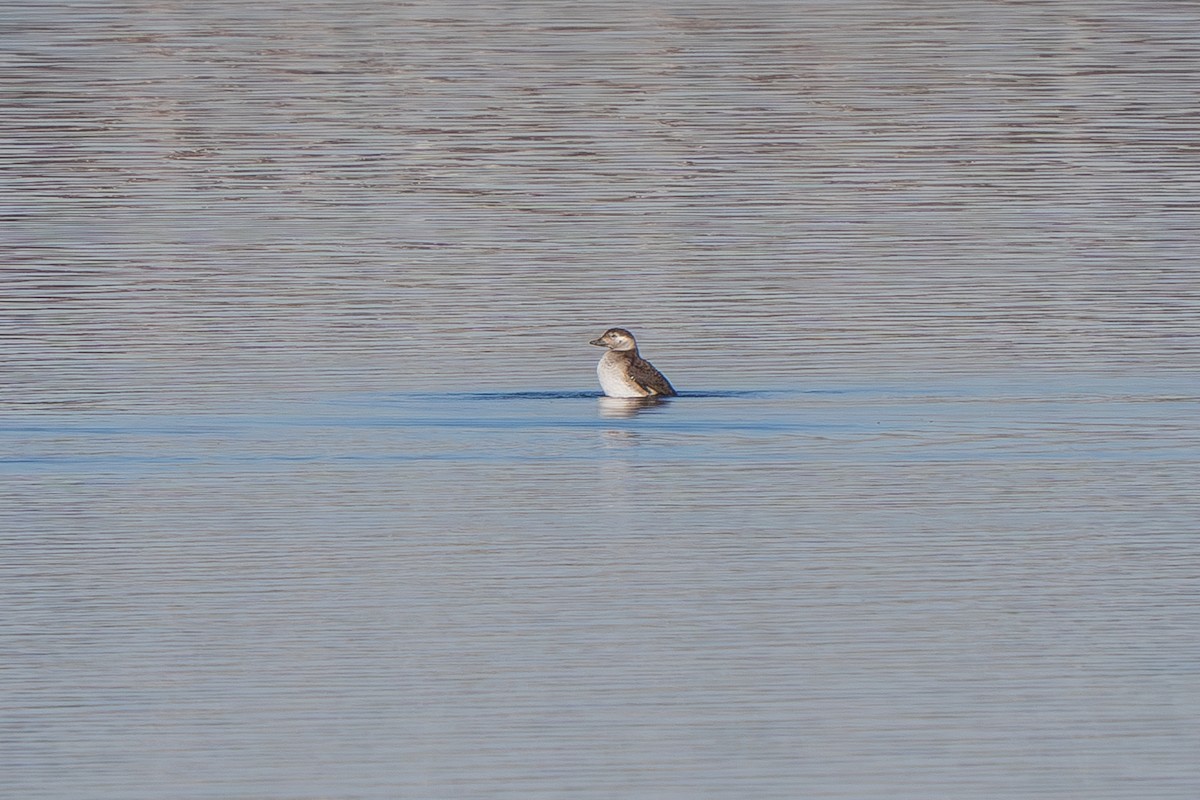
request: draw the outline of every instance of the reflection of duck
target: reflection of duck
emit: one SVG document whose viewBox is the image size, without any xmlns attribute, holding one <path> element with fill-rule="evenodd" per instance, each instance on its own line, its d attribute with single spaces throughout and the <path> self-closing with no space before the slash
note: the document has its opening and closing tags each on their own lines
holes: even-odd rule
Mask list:
<svg viewBox="0 0 1200 800">
<path fill-rule="evenodd" d="M 622 328 L 611 328 L 589 344 L 608 348 L 608 352 L 602 357 L 597 367 L 598 378 L 605 394 L 612 398 L 639 398 L 676 396 L 676 392 L 667 379 L 651 364 L 640 357 L 634 337 L 629 331 Z"/>
<path fill-rule="evenodd" d="M 660 396 L 625 398 L 606 397 L 599 398 L 599 404 L 600 416 L 608 418 L 629 418 L 656 407 L 664 405 L 664 398 Z"/>
</svg>

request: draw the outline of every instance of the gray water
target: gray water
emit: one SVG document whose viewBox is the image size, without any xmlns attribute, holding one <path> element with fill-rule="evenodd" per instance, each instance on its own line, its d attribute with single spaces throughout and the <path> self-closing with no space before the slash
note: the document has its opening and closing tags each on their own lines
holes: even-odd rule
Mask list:
<svg viewBox="0 0 1200 800">
<path fill-rule="evenodd" d="M 0 796 L 18 798 L 956 798 L 1195 798 L 1200 792 L 1200 380 L 1200 144 L 1200 5 L 1176 2 L 771 2 L 37 2 L 0 8 L 5 53 L 0 370 Z M 601 399 L 589 340 L 611 325 L 628 326 L 683 396 L 649 407 Z"/>
</svg>

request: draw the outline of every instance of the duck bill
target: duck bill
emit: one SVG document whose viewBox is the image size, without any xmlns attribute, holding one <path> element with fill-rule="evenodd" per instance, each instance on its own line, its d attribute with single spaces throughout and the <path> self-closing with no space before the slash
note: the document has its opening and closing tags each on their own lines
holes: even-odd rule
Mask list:
<svg viewBox="0 0 1200 800">
<path fill-rule="evenodd" d="M 589 345 L 600 346 L 607 346 L 606 342 L 600 338 L 589 341 Z"/>
</svg>

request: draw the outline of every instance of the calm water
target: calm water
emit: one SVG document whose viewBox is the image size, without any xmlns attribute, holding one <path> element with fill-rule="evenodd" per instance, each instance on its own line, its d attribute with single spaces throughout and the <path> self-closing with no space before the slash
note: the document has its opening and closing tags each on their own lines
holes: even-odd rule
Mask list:
<svg viewBox="0 0 1200 800">
<path fill-rule="evenodd" d="M 1200 6 L 1175 2 L 782 2 L 205 2 L 39 2 L 0 8 L 6 58 L 0 360 L 0 795 L 45 800 L 424 798 L 1195 798 L 1200 791 L 1200 240 Z M 589 339 L 616 323 L 629 327 L 684 396 L 648 408 L 600 399 Z"/>
</svg>

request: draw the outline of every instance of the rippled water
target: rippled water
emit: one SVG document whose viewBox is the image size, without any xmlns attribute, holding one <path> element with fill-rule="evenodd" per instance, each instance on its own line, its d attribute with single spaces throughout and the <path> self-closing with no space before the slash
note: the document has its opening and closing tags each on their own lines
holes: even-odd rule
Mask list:
<svg viewBox="0 0 1200 800">
<path fill-rule="evenodd" d="M 1172 2 L 672 3 L 52 2 L 0 8 L 7 59 L 0 333 L 0 795 L 28 798 L 754 797 L 759 798 L 1194 798 L 1200 790 L 1199 430 L 1200 278 L 1198 260 L 1200 7 Z M 588 340 L 615 323 L 629 327 L 683 396 L 650 407 L 600 399 Z"/>
</svg>

